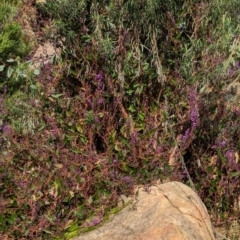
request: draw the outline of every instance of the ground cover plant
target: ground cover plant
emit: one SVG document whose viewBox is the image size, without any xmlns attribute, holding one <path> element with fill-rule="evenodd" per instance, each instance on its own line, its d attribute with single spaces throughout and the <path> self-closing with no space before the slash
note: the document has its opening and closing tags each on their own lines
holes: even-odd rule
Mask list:
<svg viewBox="0 0 240 240">
<path fill-rule="evenodd" d="M 184 182 L 196 190 L 208 208 L 215 225 L 239 220 L 240 173 L 239 156 L 239 113 L 240 20 L 238 9 L 240 4 L 237 0 L 207 1 L 168 1 L 146 0 L 123 1 L 51 0 L 42 5 L 30 0 L 22 2 L 5 1 L 5 6 L 0 8 L 0 27 L 4 30 L 0 34 L 0 120 L 0 231 L 3 237 L 18 239 L 68 239 L 84 231 L 94 228 L 103 222 L 111 211 L 116 211 L 119 194 L 131 195 L 136 184 L 150 185 L 155 181 L 165 178 Z M 21 22 L 17 16 L 31 10 L 36 11 L 32 24 L 39 42 L 49 41 L 61 50 L 61 56 L 34 68 L 30 44 L 26 45 L 27 35 L 20 30 Z M 6 25 L 4 11 L 10 12 L 11 16 Z"/>
</svg>

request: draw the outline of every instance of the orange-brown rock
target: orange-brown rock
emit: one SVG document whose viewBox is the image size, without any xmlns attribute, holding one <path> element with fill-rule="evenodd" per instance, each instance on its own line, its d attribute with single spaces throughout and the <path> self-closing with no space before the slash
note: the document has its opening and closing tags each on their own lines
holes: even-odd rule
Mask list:
<svg viewBox="0 0 240 240">
<path fill-rule="evenodd" d="M 168 182 L 168 183 L 152 186 L 149 193 L 140 188 L 136 203 L 134 203 L 129 205 L 117 214 L 110 217 L 109 221 L 105 223 L 97 229 L 91 232 L 81 235 L 73 240 L 148 240 L 211 240 L 215 239 L 210 219 L 206 207 L 196 193 L 190 187 L 178 182 Z"/>
</svg>

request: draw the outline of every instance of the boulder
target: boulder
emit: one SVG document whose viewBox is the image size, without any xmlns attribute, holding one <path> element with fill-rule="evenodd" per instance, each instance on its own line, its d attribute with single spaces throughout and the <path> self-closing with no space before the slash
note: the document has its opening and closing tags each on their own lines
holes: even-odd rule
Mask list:
<svg viewBox="0 0 240 240">
<path fill-rule="evenodd" d="M 136 201 L 130 204 L 117 214 L 110 217 L 108 221 L 98 228 L 92 231 L 74 238 L 73 240 L 146 240 L 211 240 L 215 239 L 210 219 L 206 207 L 196 193 L 189 187 L 179 182 L 170 182 L 153 186 L 147 191 L 139 187 Z"/>
<path fill-rule="evenodd" d="M 54 47 L 52 43 L 48 41 L 49 42 L 45 42 L 44 44 L 39 46 L 36 50 L 32 58 L 33 64 L 32 68 L 35 69 L 41 67 L 41 65 L 47 64 L 48 63 L 52 63 L 52 61 L 53 57 L 62 55 L 61 54 L 61 50 L 58 48 Z"/>
</svg>

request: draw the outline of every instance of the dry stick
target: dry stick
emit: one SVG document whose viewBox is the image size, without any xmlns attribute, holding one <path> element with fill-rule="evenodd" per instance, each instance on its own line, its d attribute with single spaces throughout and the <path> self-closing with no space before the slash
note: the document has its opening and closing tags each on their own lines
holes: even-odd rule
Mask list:
<svg viewBox="0 0 240 240">
<path fill-rule="evenodd" d="M 117 93 L 115 88 L 114 88 L 110 78 L 108 77 L 110 76 L 106 76 L 106 82 L 108 87 L 110 91 L 113 95 L 116 100 L 117 103 L 122 117 L 127 121 L 127 120 L 129 121 L 130 129 L 130 133 L 131 135 L 134 131 L 134 125 L 131 115 L 129 114 L 128 113 L 122 103 L 123 102 L 118 100 L 119 96 L 119 94 Z"/>
<path fill-rule="evenodd" d="M 180 159 L 183 166 L 186 172 L 188 179 L 190 183 L 191 188 L 195 191 L 196 191 L 196 189 L 189 173 L 187 168 L 183 157 L 182 155 L 183 154 L 179 154 Z M 177 144 L 176 138 L 175 137 L 175 136 L 172 130 L 170 130 L 173 136 L 175 144 Z M 177 145 L 177 149 L 180 150 L 178 146 L 179 145 Z M 180 151 L 178 152 L 180 153 Z"/>
<path fill-rule="evenodd" d="M 177 139 L 172 129 L 172 126 L 170 126 L 170 129 L 169 127 L 172 136 L 173 136 L 174 141 L 175 145 L 174 150 L 172 154 L 171 153 L 171 157 L 173 153 L 174 154 L 175 156 L 175 153 L 178 149 L 178 155 L 181 161 L 183 167 L 186 172 L 188 179 L 190 183 L 191 188 L 195 191 L 196 191 L 196 189 L 190 175 L 185 163 L 185 162 L 180 150 L 182 150 L 179 147 L 179 138 Z M 167 116 L 169 116 L 168 111 L 168 104 L 167 99 L 165 99 L 166 105 L 166 112 Z M 174 165 L 175 163 L 175 158 L 174 161 L 169 165 Z"/>
<path fill-rule="evenodd" d="M 166 77 L 163 72 L 162 65 L 159 55 L 159 51 L 156 38 L 156 30 L 154 26 L 151 26 L 152 38 L 151 37 L 152 49 L 153 55 L 155 67 L 156 67 L 158 77 L 157 78 L 158 82 L 160 82 L 162 86 L 163 86 L 166 81 Z M 155 141 L 153 146 L 155 150 L 156 148 L 158 135 L 158 131 L 156 131 L 154 135 Z M 157 99 L 158 104 L 159 104 L 161 95 L 162 95 L 162 88 L 159 92 Z"/>
<path fill-rule="evenodd" d="M 234 55 L 235 55 L 239 48 L 240 39 L 240 35 L 239 37 L 235 38 L 231 47 L 232 47 L 232 50 L 226 62 L 225 66 L 229 66 L 232 59 Z"/>
<path fill-rule="evenodd" d="M 158 82 L 159 82 L 163 85 L 166 81 L 166 77 L 163 72 L 162 65 L 159 55 L 159 50 L 157 45 L 156 34 L 156 30 L 154 26 L 152 26 L 151 29 L 152 33 L 152 37 L 151 39 L 152 45 L 153 57 L 155 65 L 157 71 L 158 79 L 157 77 Z"/>
</svg>

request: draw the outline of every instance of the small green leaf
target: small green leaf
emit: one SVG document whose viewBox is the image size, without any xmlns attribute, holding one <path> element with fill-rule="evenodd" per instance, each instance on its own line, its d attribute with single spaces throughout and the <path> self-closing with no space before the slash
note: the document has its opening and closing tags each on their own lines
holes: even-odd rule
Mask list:
<svg viewBox="0 0 240 240">
<path fill-rule="evenodd" d="M 83 133 L 83 128 L 81 124 L 79 123 L 77 123 L 76 126 L 76 128 L 79 133 Z"/>
<path fill-rule="evenodd" d="M 72 222 L 68 224 L 67 225 L 65 228 L 68 232 L 73 232 L 78 230 L 79 228 L 78 224 L 76 222 Z"/>
<path fill-rule="evenodd" d="M 64 234 L 64 235 L 65 238 L 63 239 L 67 238 L 65 239 L 70 239 L 78 235 L 79 234 L 79 230 L 75 230 L 77 231 L 68 232 Z"/>
<path fill-rule="evenodd" d="M 51 235 L 52 235 L 54 234 L 50 231 L 46 229 L 43 229 L 42 231 Z"/>
<path fill-rule="evenodd" d="M 0 65 L 0 72 L 2 72 L 4 70 L 5 66 L 4 65 Z"/>
<path fill-rule="evenodd" d="M 40 74 L 40 70 L 39 69 L 35 69 L 34 71 L 34 75 L 39 75 Z"/>
<path fill-rule="evenodd" d="M 36 90 L 38 88 L 34 85 L 30 85 L 30 88 L 34 90 Z"/>
<path fill-rule="evenodd" d="M 45 214 L 44 216 L 50 223 L 54 224 L 54 223 L 53 219 L 48 216 Z"/>
<path fill-rule="evenodd" d="M 88 203 L 91 205 L 93 201 L 92 196 L 90 196 L 88 200 Z"/>
<path fill-rule="evenodd" d="M 121 146 L 120 142 L 116 142 L 114 148 L 116 151 L 120 151 L 121 150 Z"/>
<path fill-rule="evenodd" d="M 16 61 L 13 59 L 9 59 L 6 61 L 10 63 Z"/>
<path fill-rule="evenodd" d="M 235 177 L 240 176 L 240 172 L 231 172 L 230 175 L 231 177 Z"/>
<path fill-rule="evenodd" d="M 136 89 L 136 94 L 140 95 L 142 93 L 143 89 L 143 85 L 142 85 Z"/>
<path fill-rule="evenodd" d="M 86 208 L 85 206 L 80 206 L 78 210 L 76 211 L 76 215 L 80 221 L 81 220 L 85 218 L 84 217 L 86 214 L 87 213 Z"/>
<path fill-rule="evenodd" d="M 128 109 L 129 111 L 133 113 L 134 112 L 136 112 L 136 110 L 134 106 L 132 104 Z"/>
<path fill-rule="evenodd" d="M 101 112 L 97 115 L 101 118 L 104 116 L 104 113 Z"/>
<path fill-rule="evenodd" d="M 153 133 L 154 135 L 156 131 L 160 129 L 157 127 L 149 131 L 148 132 L 146 135 L 146 137 L 149 137 L 153 135 Z"/>
<path fill-rule="evenodd" d="M 56 99 L 63 95 L 64 94 L 52 94 L 51 96 Z"/>
<path fill-rule="evenodd" d="M 138 116 L 138 117 L 140 121 L 144 121 L 145 118 L 145 114 L 141 112 L 140 112 Z"/>
<path fill-rule="evenodd" d="M 14 69 L 10 67 L 9 66 L 7 73 L 7 76 L 9 79 L 14 71 Z"/>
<path fill-rule="evenodd" d="M 38 130 L 38 131 L 42 131 L 46 126 L 47 125 L 43 124 L 42 125 Z"/>
<path fill-rule="evenodd" d="M 26 78 L 28 76 L 26 74 L 22 73 L 20 73 L 19 76 L 23 78 Z"/>
<path fill-rule="evenodd" d="M 122 170 L 126 172 L 131 174 L 132 172 L 133 174 L 133 170 L 130 166 L 129 167 L 127 162 L 126 162 L 122 162 Z"/>
<path fill-rule="evenodd" d="M 127 146 L 129 147 L 130 146 L 126 138 L 120 137 L 119 139 L 121 142 L 122 143 Z"/>
<path fill-rule="evenodd" d="M 222 154 L 220 150 L 217 150 L 217 153 L 220 159 L 224 162 L 226 162 L 226 159 Z"/>
<path fill-rule="evenodd" d="M 82 150 L 76 149 L 71 149 L 72 152 L 80 154 L 78 153 L 82 153 Z"/>
</svg>

